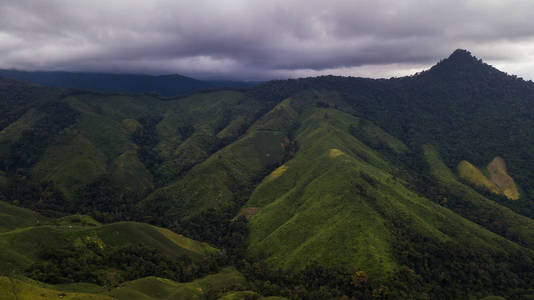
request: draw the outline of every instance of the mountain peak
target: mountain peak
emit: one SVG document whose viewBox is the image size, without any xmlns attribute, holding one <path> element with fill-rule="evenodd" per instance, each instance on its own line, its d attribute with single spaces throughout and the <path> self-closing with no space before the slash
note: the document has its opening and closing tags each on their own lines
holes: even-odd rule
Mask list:
<svg viewBox="0 0 534 300">
<path fill-rule="evenodd" d="M 476 59 L 468 50 L 464 49 L 456 49 L 449 57 L 449 59 L 464 58 Z"/>
<path fill-rule="evenodd" d="M 433 74 L 442 77 L 461 79 L 465 79 L 466 77 L 475 77 L 482 78 L 492 74 L 500 73 L 497 69 L 485 63 L 481 60 L 471 54 L 468 50 L 462 49 L 457 49 L 447 58 L 442 60 L 429 70 L 429 74 Z"/>
<path fill-rule="evenodd" d="M 483 64 L 483 62 L 479 59 L 472 55 L 468 50 L 462 49 L 457 49 L 446 59 L 441 62 L 443 63 L 461 65 L 479 64 Z"/>
</svg>

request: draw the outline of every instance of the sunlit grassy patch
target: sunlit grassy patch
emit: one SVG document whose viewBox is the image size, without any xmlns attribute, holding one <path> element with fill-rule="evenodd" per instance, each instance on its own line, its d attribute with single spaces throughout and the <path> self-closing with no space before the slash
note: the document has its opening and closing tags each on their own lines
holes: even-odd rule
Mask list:
<svg viewBox="0 0 534 300">
<path fill-rule="evenodd" d="M 285 172 L 286 172 L 288 168 L 286 165 L 282 165 L 269 174 L 266 178 L 266 180 L 273 180 L 279 177 Z"/>
<path fill-rule="evenodd" d="M 329 153 L 329 156 L 330 158 L 334 158 L 339 156 L 345 153 L 338 149 L 330 149 Z"/>
<path fill-rule="evenodd" d="M 459 177 L 467 181 L 476 186 L 484 188 L 496 194 L 500 193 L 500 190 L 497 185 L 491 181 L 476 167 L 467 161 L 463 160 L 459 164 L 457 168 Z"/>
<path fill-rule="evenodd" d="M 508 176 L 506 164 L 503 158 L 499 157 L 495 157 L 488 165 L 487 168 L 490 175 L 491 180 L 498 186 L 501 192 L 505 196 L 510 199 L 515 200 L 519 199 L 520 195 L 518 188 L 513 179 L 509 174 Z"/>
<path fill-rule="evenodd" d="M 520 196 L 519 190 L 513 179 L 507 172 L 506 164 L 503 158 L 499 157 L 495 157 L 486 167 L 490 177 L 486 177 L 477 167 L 466 161 L 461 161 L 458 166 L 458 176 L 471 184 L 478 187 L 487 189 L 487 190 L 496 194 L 502 195 L 512 200 L 517 200 Z"/>
</svg>

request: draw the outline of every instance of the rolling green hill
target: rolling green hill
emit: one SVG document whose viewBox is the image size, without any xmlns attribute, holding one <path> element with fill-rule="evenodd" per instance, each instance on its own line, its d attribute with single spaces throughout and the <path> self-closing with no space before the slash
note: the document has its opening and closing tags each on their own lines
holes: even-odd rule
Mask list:
<svg viewBox="0 0 534 300">
<path fill-rule="evenodd" d="M 190 282 L 177 282 L 167 279 L 150 276 L 128 281 L 121 280 L 120 277 L 129 278 L 128 274 L 121 275 L 121 267 L 113 264 L 114 260 L 123 260 L 140 268 L 148 266 L 136 260 L 134 254 L 141 255 L 141 260 L 169 259 L 165 263 L 183 263 L 183 257 L 187 258 L 185 267 L 189 270 L 196 269 L 198 274 L 202 274 L 203 265 L 211 264 L 210 257 L 221 257 L 221 251 L 205 243 L 195 241 L 164 228 L 141 223 L 123 222 L 102 225 L 88 216 L 74 215 L 56 219 L 45 218 L 25 209 L 0 202 L 0 212 L 3 217 L 2 221 L 11 227 L 2 227 L 4 232 L 0 233 L 0 299 L 55 299 L 59 298 L 74 299 L 210 299 L 216 296 L 222 296 L 230 291 L 247 289 L 251 284 L 234 268 L 226 268 Z M 96 265 L 95 271 L 105 277 L 106 283 L 99 285 L 93 283 L 77 282 L 75 275 L 88 267 L 92 269 Z M 60 263 L 57 267 L 69 269 L 65 278 L 39 275 L 38 271 L 59 272 L 51 267 L 56 263 L 58 258 Z M 46 284 L 29 278 L 37 277 L 54 284 Z M 111 253 L 111 261 L 99 260 L 99 255 L 105 257 Z M 90 274 L 85 274 L 84 281 L 92 281 Z M 76 256 L 69 256 L 69 251 L 74 251 Z M 129 252 L 139 248 L 141 253 Z M 148 271 L 157 274 L 158 269 Z M 156 256 L 145 255 L 148 251 Z M 187 262 L 202 266 L 187 265 Z M 39 223 L 34 223 L 34 219 L 39 219 Z M 112 255 L 118 251 L 119 256 Z M 159 273 L 164 276 L 170 273 Z M 166 266 L 159 264 L 158 268 Z"/>
<path fill-rule="evenodd" d="M 211 255 L 217 255 L 219 251 L 205 243 L 200 243 L 166 229 L 142 223 L 128 222 L 111 223 L 103 225 L 85 216 L 73 216 L 66 218 L 42 222 L 38 225 L 29 226 L 24 223 L 18 223 L 16 229 L 0 233 L 0 249 L 2 249 L 0 263 L 2 274 L 9 274 L 9 272 L 27 269 L 33 264 L 42 260 L 42 249 L 62 249 L 72 247 L 82 250 L 96 246 L 101 250 L 116 249 L 131 245 L 147 245 L 170 258 L 177 259 L 186 256 L 199 263 Z"/>
<path fill-rule="evenodd" d="M 211 208 L 221 209 L 237 207 L 243 203 L 252 186 L 271 170 L 285 160 L 292 150 L 288 134 L 296 122 L 297 114 L 290 101 L 284 101 L 275 107 L 252 125 L 238 140 L 216 152 L 204 161 L 195 166 L 184 176 L 175 182 L 156 191 L 140 203 L 143 209 L 165 205 L 170 213 L 177 212 L 170 218 L 190 218 Z"/>
<path fill-rule="evenodd" d="M 19 207 L 9 204 L 3 201 L 0 201 L 0 233 L 10 231 L 14 229 L 19 228 L 26 227 L 38 224 L 42 222 L 46 222 L 50 219 L 42 216 L 35 212 Z"/>
<path fill-rule="evenodd" d="M 186 283 L 177 283 L 165 279 L 153 277 L 149 277 L 130 282 L 111 291 L 108 294 L 119 299 L 133 299 L 145 300 L 166 299 L 195 299 L 212 298 L 217 295 L 222 291 L 235 289 L 239 290 L 246 289 L 249 285 L 246 279 L 236 270 L 232 268 L 227 268 L 216 274 L 210 275 L 194 281 Z"/>
<path fill-rule="evenodd" d="M 528 300 L 534 293 L 534 184 L 533 145 L 534 84 L 499 71 L 459 49 L 430 69 L 412 76 L 387 80 L 329 76 L 263 83 L 247 90 L 219 90 L 166 99 L 145 95 L 112 95 L 39 87 L 7 79 L 0 79 L 0 189 L 4 203 L 0 201 L 0 267 L 47 282 L 71 279 L 72 292 L 92 292 L 83 288 L 82 275 L 108 289 L 106 295 L 144 299 L 170 298 L 180 292 L 195 297 L 235 299 L 282 296 L 293 299 L 323 299 L 349 297 L 365 299 L 478 299 L 491 296 Z M 116 263 L 122 255 L 142 265 L 153 258 L 159 262 L 154 272 L 139 272 Z M 187 277 L 161 271 L 174 260 L 195 265 Z M 79 257 L 95 266 L 67 275 L 63 271 Z M 210 284 L 215 294 L 205 294 L 205 278 L 219 282 Z M 131 247 L 136 243 L 149 245 L 151 249 Z M 55 251 L 69 260 L 55 259 Z M 90 251 L 90 256 L 79 255 L 79 250 Z M 58 278 L 47 277 L 47 273 L 58 273 Z"/>
<path fill-rule="evenodd" d="M 286 163 L 283 173 L 276 169 L 276 177 L 270 175 L 256 188 L 246 206 L 257 208 L 256 213 L 250 217 L 250 234 L 249 251 L 252 255 L 265 260 L 267 264 L 275 268 L 279 267 L 292 272 L 304 269 L 312 260 L 324 268 L 332 268 L 361 270 L 376 280 L 387 280 L 401 272 L 403 263 L 427 279 L 439 273 L 442 278 L 451 275 L 446 281 L 460 290 L 466 279 L 463 274 L 469 265 L 484 273 L 493 271 L 488 269 L 482 271 L 486 265 L 511 255 L 519 255 L 532 262 L 532 250 L 523 248 L 440 205 L 422 196 L 406 181 L 398 177 L 395 162 L 367 146 L 350 134 L 349 127 L 358 125 L 359 119 L 333 109 L 310 109 L 296 135 L 296 139 L 301 149 L 293 159 Z M 532 247 L 528 242 L 532 233 L 534 222 L 494 203 L 493 212 L 503 215 L 508 229 L 521 236 L 521 240 L 525 246 Z M 460 267 L 461 273 L 441 268 L 450 264 L 462 265 L 463 257 L 454 257 L 449 254 L 464 251 L 481 254 L 492 248 L 490 256 L 473 260 Z M 417 257 L 429 257 L 428 261 L 407 263 Z M 499 272 L 504 272 L 513 266 L 504 266 Z M 416 246 L 419 240 L 425 241 L 424 245 Z M 465 187 L 464 193 L 468 193 L 469 188 Z M 414 251 L 410 255 L 404 251 Z"/>
<path fill-rule="evenodd" d="M 75 292 L 65 292 L 35 284 L 29 283 L 16 279 L 9 278 L 4 276 L 0 276 L 0 291 L 2 291 L 2 295 L 0 295 L 0 299 L 5 300 L 21 300 L 44 299 L 68 299 L 91 300 L 112 300 L 116 298 L 100 294 L 100 295 L 91 293 Z"/>
<path fill-rule="evenodd" d="M 48 285 L 33 281 L 16 279 L 0 276 L 0 291 L 5 292 L 0 296 L 1 300 L 59 299 L 108 300 L 115 299 L 124 300 L 189 299 L 244 299 L 248 296 L 263 300 L 282 300 L 288 298 L 278 297 L 264 297 L 252 291 L 245 291 L 251 285 L 235 268 L 226 268 L 215 274 L 209 275 L 187 283 L 180 283 L 157 277 L 147 277 L 125 283 L 112 289 L 107 289 L 87 284 Z"/>
</svg>

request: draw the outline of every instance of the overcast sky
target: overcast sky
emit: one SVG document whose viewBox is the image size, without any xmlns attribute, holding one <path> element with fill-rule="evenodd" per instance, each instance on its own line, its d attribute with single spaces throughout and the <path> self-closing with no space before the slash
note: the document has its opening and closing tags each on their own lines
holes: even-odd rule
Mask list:
<svg viewBox="0 0 534 300">
<path fill-rule="evenodd" d="M 534 1 L 528 0 L 463 0 L 459 1 L 405 0 L 338 1 L 290 0 L 188 0 L 0 0 L 0 68 L 12 68 L 28 70 L 60 70 L 117 72 L 161 74 L 176 73 L 199 78 L 217 78 L 249 80 L 312 76 L 326 74 L 373 77 L 386 77 L 407 75 L 427 68 L 459 48 L 468 49 L 476 56 L 506 72 L 516 74 L 527 79 L 534 79 Z"/>
</svg>

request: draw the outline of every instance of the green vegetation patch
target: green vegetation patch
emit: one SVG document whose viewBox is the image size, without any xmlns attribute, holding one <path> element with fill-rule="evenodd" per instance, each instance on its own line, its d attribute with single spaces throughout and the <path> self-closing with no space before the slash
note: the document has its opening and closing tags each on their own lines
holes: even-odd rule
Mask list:
<svg viewBox="0 0 534 300">
<path fill-rule="evenodd" d="M 459 182 L 454 174 L 445 164 L 442 160 L 437 148 L 426 144 L 423 148 L 424 157 L 430 168 L 430 174 L 436 179 L 439 186 L 443 187 L 443 191 L 435 193 L 434 197 L 445 206 L 459 213 L 466 218 L 490 230 L 531 249 L 534 249 L 534 221 L 507 208 L 487 198 L 468 186 Z M 468 211 L 464 207 L 469 207 Z"/>
<path fill-rule="evenodd" d="M 286 114 L 280 115 L 281 119 L 276 119 L 277 113 L 266 119 L 259 119 L 246 134 L 236 141 L 218 151 L 201 163 L 192 168 L 185 176 L 174 183 L 157 190 L 139 204 L 145 211 L 149 211 L 155 207 L 167 207 L 169 215 L 174 213 L 179 218 L 190 218 L 212 208 L 220 210 L 232 207 L 239 203 L 251 186 L 285 158 L 289 150 L 284 143 L 287 139 L 287 133 L 296 121 L 296 118 L 289 122 Z M 272 112 L 279 111 L 280 107 L 275 107 Z M 281 123 L 274 125 L 277 120 Z"/>
<path fill-rule="evenodd" d="M 458 173 L 460 178 L 464 179 L 475 186 L 486 189 L 491 192 L 505 197 L 511 200 L 517 200 L 520 196 L 519 190 L 513 178 L 508 175 L 505 161 L 500 157 L 496 157 L 487 165 L 487 170 L 489 174 L 489 179 L 477 168 L 468 162 L 463 160 L 458 166 Z"/>
<path fill-rule="evenodd" d="M 362 271 L 370 280 L 395 284 L 403 281 L 404 276 L 414 276 L 423 280 L 437 275 L 446 277 L 450 286 L 436 287 L 445 291 L 456 290 L 464 285 L 464 271 L 471 264 L 476 264 L 481 272 L 509 272 L 508 266 L 503 265 L 496 271 L 485 266 L 512 253 L 520 253 L 521 259 L 512 262 L 519 265 L 521 260 L 531 261 L 532 253 L 518 245 L 457 214 L 437 201 L 422 196 L 412 184 L 394 175 L 399 173 L 395 164 L 389 162 L 388 158 L 354 137 L 350 132 L 350 126 L 359 120 L 334 109 L 317 108 L 302 117 L 302 124 L 296 134 L 299 150 L 293 159 L 285 163 L 287 170 L 280 176 L 271 180 L 265 179 L 255 190 L 245 206 L 262 208 L 248 220 L 250 231 L 248 252 L 251 256 L 264 262 L 272 269 L 280 268 L 290 273 L 304 271 L 313 262 L 325 268 Z M 456 182 L 456 177 L 441 161 L 434 148 L 429 146 L 424 148 L 426 157 L 431 166 L 431 172 L 447 183 Z M 445 258 L 463 267 L 455 270 L 448 269 L 446 264 L 441 263 Z M 513 217 L 511 210 L 494 205 L 494 209 Z M 532 223 L 528 219 L 519 217 L 515 222 L 526 225 Z M 418 285 L 413 282 L 405 286 L 408 294 Z M 466 259 L 464 253 L 475 253 L 476 258 Z M 483 284 L 492 285 L 490 279 Z M 482 253 L 492 253 L 488 257 Z"/>
<path fill-rule="evenodd" d="M 236 270 L 230 267 L 222 270 L 218 273 L 211 275 L 186 283 L 178 283 L 165 279 L 154 277 L 149 277 L 129 282 L 119 287 L 112 290 L 108 294 L 119 299 L 145 300 L 166 299 L 211 299 L 223 294 L 227 290 L 246 290 L 249 286 L 247 280 Z"/>
<path fill-rule="evenodd" d="M 32 284 L 16 279 L 11 278 L 4 276 L 0 276 L 0 299 L 5 300 L 24 300 L 49 299 L 96 300 L 112 300 L 117 298 L 99 294 L 68 292 L 62 291 L 40 286 L 37 284 Z"/>
<path fill-rule="evenodd" d="M 391 238 L 388 231 L 383 225 L 382 217 L 369 202 L 369 197 L 357 189 L 366 189 L 368 185 L 361 174 L 369 172 L 373 174 L 373 183 L 377 171 L 360 158 L 364 157 L 380 166 L 386 164 L 380 156 L 351 136 L 348 129 L 350 122 L 355 122 L 354 118 L 333 109 L 327 110 L 320 109 L 310 115 L 298 131 L 297 139 L 300 150 L 293 159 L 286 163 L 278 176 L 267 176 L 254 192 L 246 207 L 262 207 L 250 220 L 250 252 L 260 256 L 267 255 L 267 261 L 273 266 L 295 271 L 301 269 L 311 261 L 316 261 L 325 265 L 346 268 L 354 267 L 364 269 L 374 275 L 386 274 L 395 268 L 388 242 Z M 352 155 L 341 155 L 348 152 Z M 330 118 L 337 121 L 331 122 Z"/>
<path fill-rule="evenodd" d="M 141 243 L 155 248 L 171 257 L 179 258 L 184 255 L 190 256 L 195 259 L 199 259 L 217 253 L 217 250 L 204 243 L 198 242 L 184 237 L 180 238 L 165 229 L 143 223 L 129 222 L 120 222 L 101 226 L 95 229 L 98 236 L 106 245 L 118 247 L 130 244 Z M 90 234 L 94 229 L 90 229 L 86 234 Z"/>
<path fill-rule="evenodd" d="M 230 292 L 219 298 L 217 299 L 220 300 L 244 300 L 248 299 L 263 300 L 287 300 L 288 298 L 276 296 L 264 297 L 257 293 L 252 291 L 233 291 L 235 292 Z"/>
<path fill-rule="evenodd" d="M 143 163 L 139 159 L 136 150 L 130 150 L 120 155 L 111 163 L 109 172 L 112 180 L 116 185 L 121 186 L 124 190 L 128 190 L 140 195 L 144 195 L 153 189 L 153 176 Z"/>
<path fill-rule="evenodd" d="M 357 123 L 349 127 L 349 131 L 356 137 L 370 147 L 377 150 L 388 150 L 398 154 L 406 153 L 409 149 L 404 143 L 383 130 L 371 122 L 365 119 L 359 119 Z"/>
<path fill-rule="evenodd" d="M 127 130 L 128 132 L 133 133 L 139 128 L 143 126 L 136 120 L 134 119 L 125 119 L 121 121 L 123 125 Z"/>
<path fill-rule="evenodd" d="M 168 229 L 163 228 L 159 227 L 156 227 L 162 234 L 170 240 L 175 243 L 180 247 L 187 250 L 198 254 L 204 256 L 220 254 L 219 250 L 213 247 L 208 244 L 203 242 L 199 242 L 186 237 L 180 234 L 178 234 Z"/>
<path fill-rule="evenodd" d="M 52 181 L 69 198 L 75 190 L 88 184 L 106 172 L 106 158 L 89 139 L 82 135 L 73 135 L 75 136 L 64 135 L 58 143 L 48 148 L 40 161 L 33 167 L 33 175 L 42 181 Z"/>
<path fill-rule="evenodd" d="M 12 123 L 7 127 L 0 131 L 0 143 L 4 143 L 8 142 L 10 143 L 14 142 L 18 140 L 22 137 L 23 131 L 31 129 L 33 125 L 39 121 L 40 119 L 44 117 L 42 113 L 35 109 L 30 109 L 24 114 L 16 121 Z"/>
<path fill-rule="evenodd" d="M 43 225 L 16 229 L 8 232 L 0 233 L 0 269 L 7 271 L 20 271 L 29 268 L 32 264 L 41 261 L 41 250 L 46 249 L 60 249 L 72 247 L 82 248 L 96 245 L 102 249 L 123 247 L 137 245 L 145 245 L 154 249 L 172 259 L 181 259 L 184 255 L 196 262 L 202 262 L 208 257 L 218 254 L 218 250 L 204 243 L 197 242 L 187 238 L 179 236 L 165 229 L 143 223 L 125 222 L 101 225 L 89 218 L 82 216 L 72 216 L 52 222 L 58 225 Z"/>
<path fill-rule="evenodd" d="M 39 224 L 40 223 L 45 222 L 49 219 L 42 216 L 36 212 L 27 209 L 12 205 L 3 201 L 0 201 L 0 233 L 12 230 L 18 228 L 26 227 Z"/>
<path fill-rule="evenodd" d="M 470 163 L 466 161 L 461 161 L 457 168 L 459 177 L 465 180 L 478 187 L 484 188 L 496 194 L 500 193 L 500 190 L 496 184 L 491 181 L 476 167 Z"/>
</svg>

